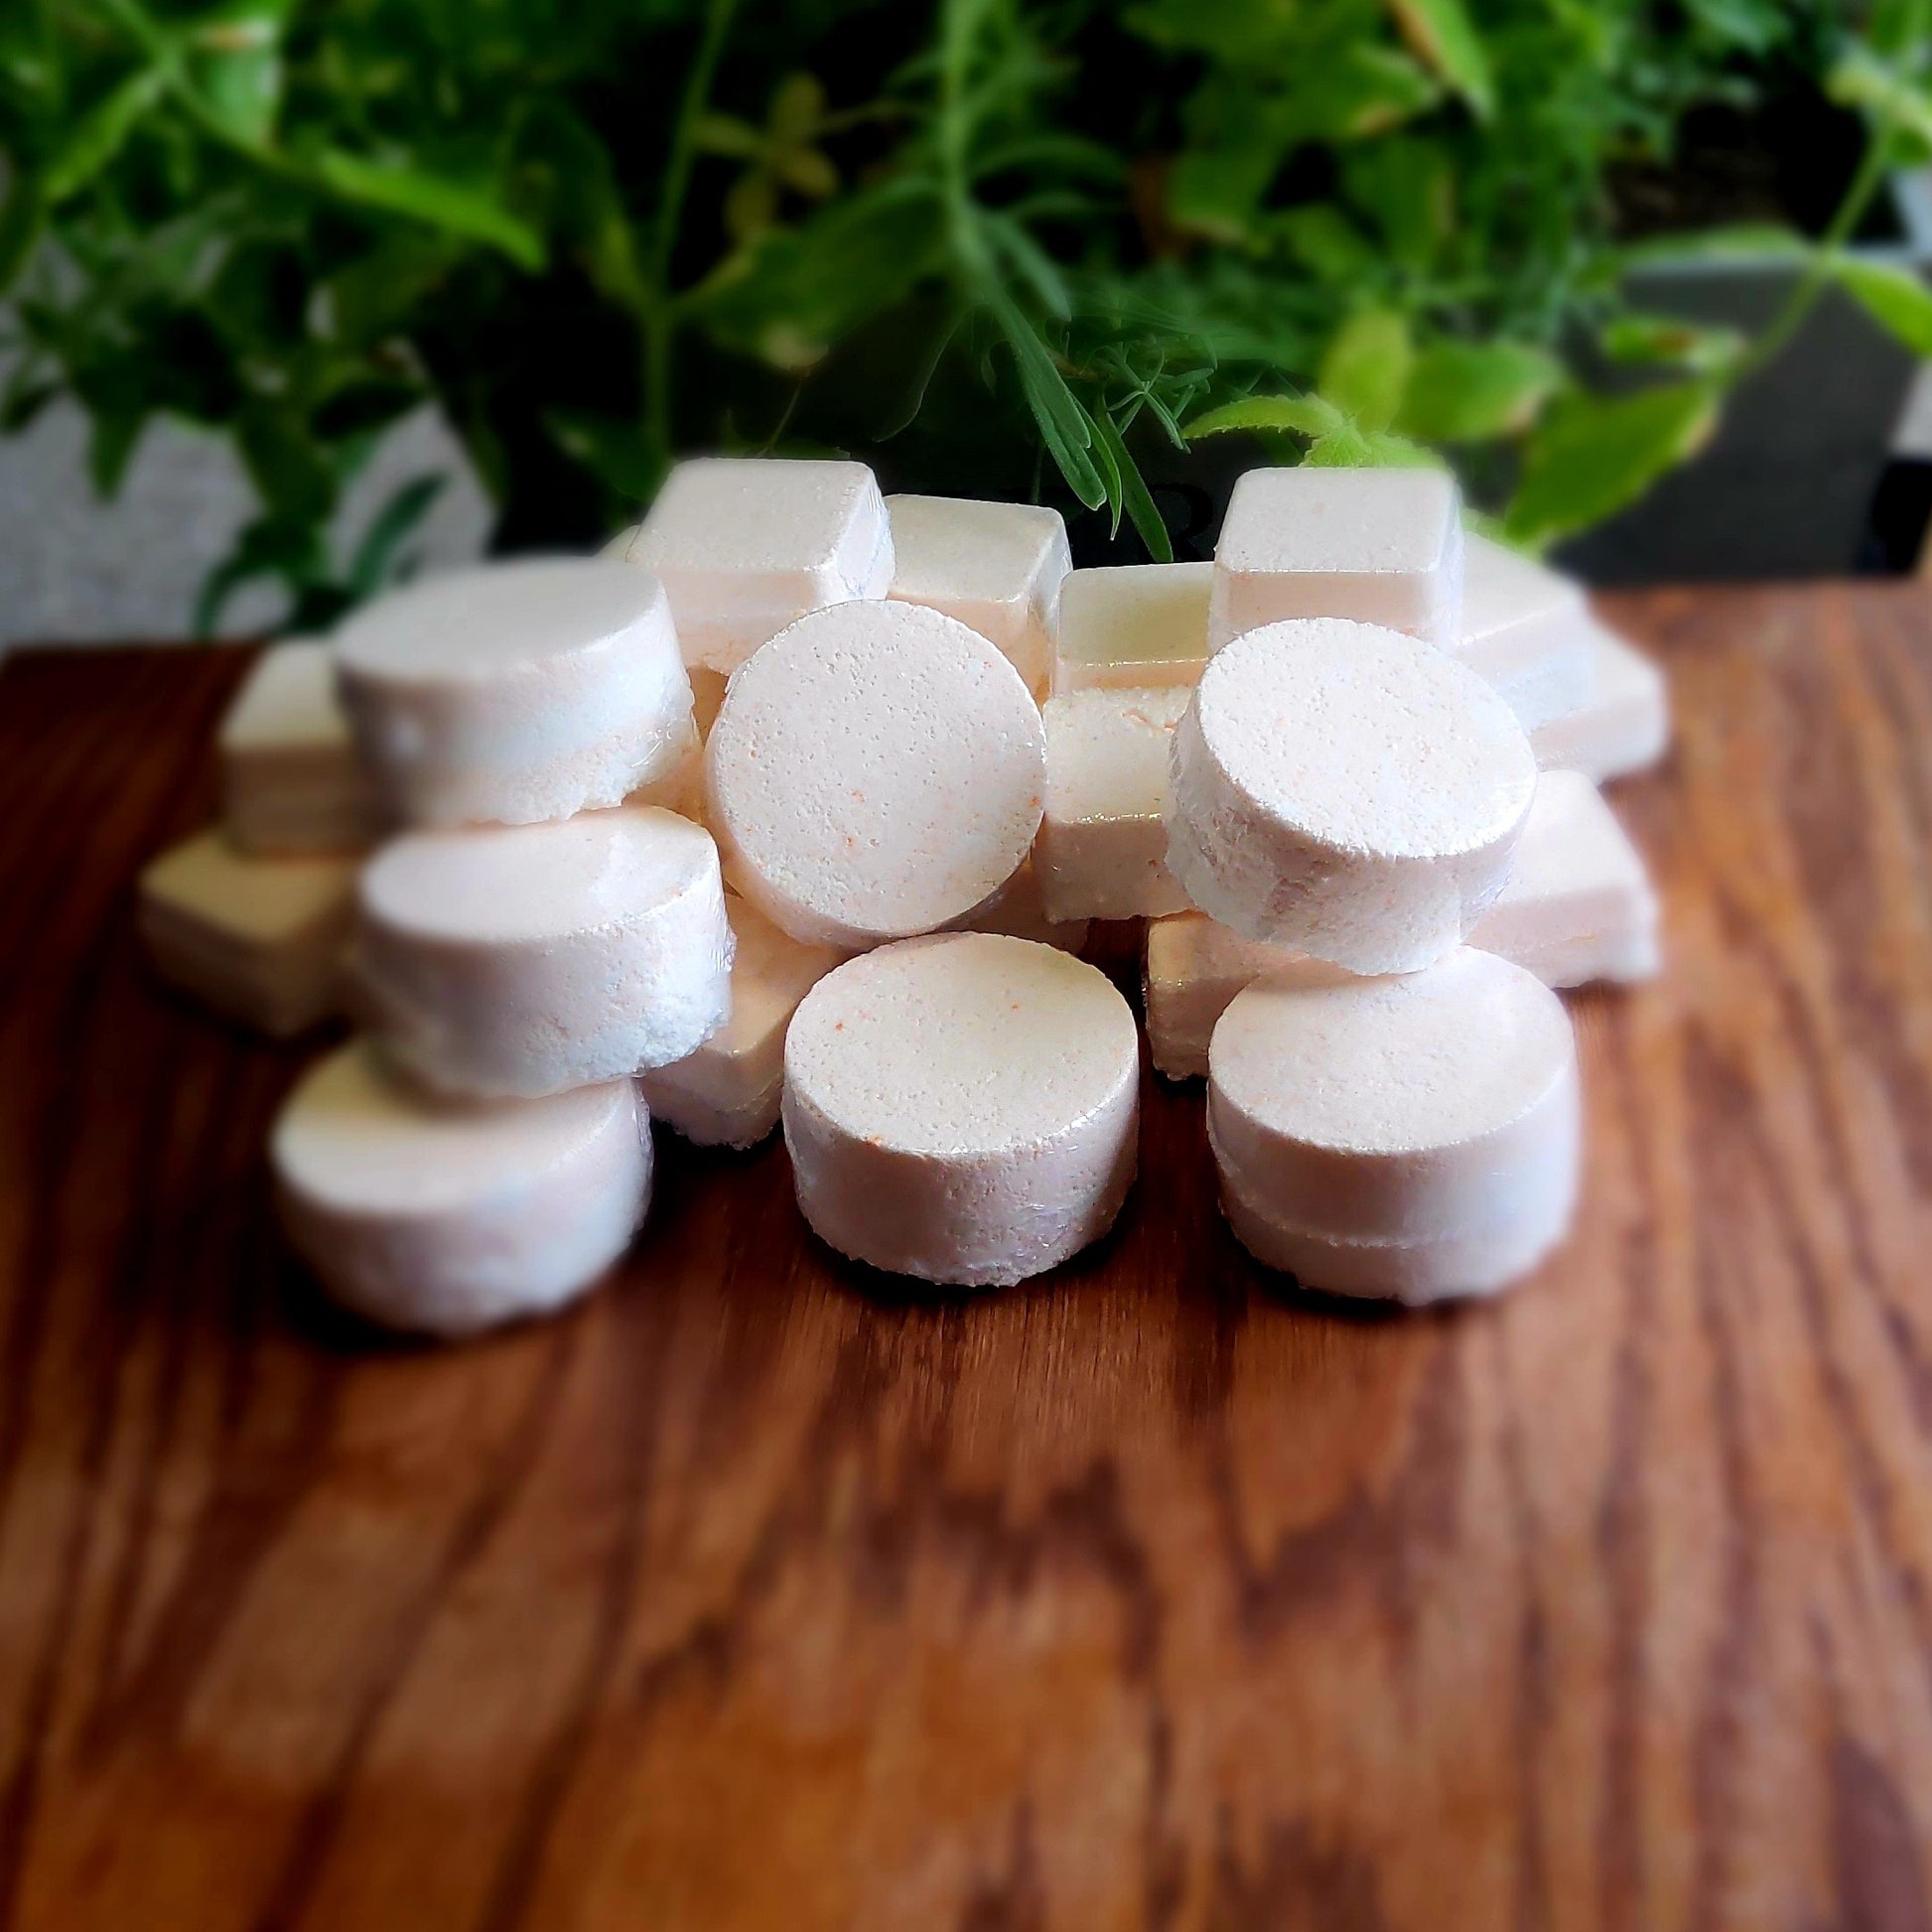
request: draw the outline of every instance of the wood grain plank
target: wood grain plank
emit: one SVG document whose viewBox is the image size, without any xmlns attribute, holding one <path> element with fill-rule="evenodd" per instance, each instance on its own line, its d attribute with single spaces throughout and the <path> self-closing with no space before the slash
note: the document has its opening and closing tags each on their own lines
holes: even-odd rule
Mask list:
<svg viewBox="0 0 1932 1932">
<path fill-rule="evenodd" d="M 0 1926 L 265 1928 L 1932 1928 L 1932 595 L 1923 587 L 1831 587 L 1625 598 L 1613 615 L 1666 656 L 1683 729 L 1668 768 L 1615 792 L 1663 890 L 1670 970 L 1653 988 L 1576 999 L 1588 1090 L 1589 1187 L 1576 1238 L 1539 1280 L 1499 1307 L 1397 1319 L 1283 1295 L 1219 1226 L 1197 1089 L 1147 1080 L 1142 1181 L 1115 1236 L 1048 1280 L 981 1301 L 906 1296 L 845 1268 L 801 1233 L 780 1148 L 721 1160 L 667 1144 L 653 1221 L 613 1285 L 562 1320 L 452 1352 L 396 1347 L 329 1313 L 282 1255 L 265 1202 L 260 1137 L 309 1046 L 259 1047 L 150 985 L 129 942 L 129 884 L 141 861 L 211 810 L 207 736 L 244 660 L 230 651 L 17 656 L 0 676 Z"/>
</svg>

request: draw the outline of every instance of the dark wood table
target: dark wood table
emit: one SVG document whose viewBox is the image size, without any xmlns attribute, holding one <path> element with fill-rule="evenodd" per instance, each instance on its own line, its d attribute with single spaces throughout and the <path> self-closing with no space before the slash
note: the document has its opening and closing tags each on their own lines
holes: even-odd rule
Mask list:
<svg viewBox="0 0 1932 1932">
<path fill-rule="evenodd" d="M 1578 999 L 1590 1100 L 1587 1204 L 1563 1257 L 1503 1306 L 1396 1319 L 1284 1297 L 1218 1223 L 1197 1088 L 1147 1082 L 1142 1181 L 1114 1238 L 1052 1279 L 981 1300 L 881 1299 L 802 1235 L 780 1147 L 725 1160 L 666 1146 L 653 1219 L 621 1278 L 565 1318 L 452 1352 L 384 1344 L 323 1311 L 278 1246 L 263 1181 L 263 1127 L 305 1052 L 259 1046 L 150 987 L 130 940 L 129 882 L 142 859 L 210 814 L 209 734 L 241 661 L 221 652 L 17 654 L 0 677 L 0 1925 L 213 1932 L 299 1928 L 1318 1928 L 1323 1932 L 1627 1927 L 1926 1930 L 1932 1908 L 1932 597 L 1913 587 L 1650 595 L 1612 607 L 1671 666 L 1682 732 L 1669 768 L 1618 790 L 1667 901 L 1668 975 L 1643 992 Z"/>
</svg>

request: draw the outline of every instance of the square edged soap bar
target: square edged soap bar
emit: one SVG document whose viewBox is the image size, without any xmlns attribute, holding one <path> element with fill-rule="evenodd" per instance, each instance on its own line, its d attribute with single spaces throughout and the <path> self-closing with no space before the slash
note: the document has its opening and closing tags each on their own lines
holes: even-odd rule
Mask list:
<svg viewBox="0 0 1932 1932">
<path fill-rule="evenodd" d="M 1206 561 L 1082 569 L 1071 572 L 1061 590 L 1060 629 L 1053 657 L 1052 689 L 1055 696 L 1086 688 L 1190 685 L 1197 680 L 1207 655 L 1207 616 L 1215 567 Z"/>
<path fill-rule="evenodd" d="M 273 643 L 261 653 L 230 704 L 217 733 L 226 830 L 238 850 L 259 857 L 355 852 L 370 843 L 380 824 L 374 790 L 357 762 L 346 717 L 338 699 L 333 658 L 326 640 Z"/>
<path fill-rule="evenodd" d="M 1452 650 L 1459 636 L 1463 547 L 1459 499 L 1455 481 L 1445 472 L 1429 470 L 1300 468 L 1251 470 L 1239 479 L 1230 499 L 1216 551 L 1208 626 L 1208 648 L 1217 650 L 1242 632 L 1288 619 L 1347 619 L 1393 628 Z"/>
<path fill-rule="evenodd" d="M 276 1038 L 297 1035 L 339 1011 L 345 986 L 344 955 L 353 919 L 358 861 L 349 855 L 260 859 L 239 852 L 212 828 L 157 857 L 140 876 L 136 926 L 159 976 L 222 1015 Z"/>
<path fill-rule="evenodd" d="M 1511 707 L 1529 733 L 1589 703 L 1595 688 L 1594 624 L 1581 584 L 1478 533 L 1466 533 L 1461 623 L 1454 654 L 1491 684 Z"/>
<path fill-rule="evenodd" d="M 1633 981 L 1653 976 L 1658 967 L 1658 905 L 1642 859 L 1591 780 L 1578 771 L 1554 770 L 1543 772 L 1503 890 L 1478 920 L 1468 943 L 1516 962 L 1553 987 L 1573 987 L 1596 980 Z"/>
<path fill-rule="evenodd" d="M 1058 618 L 1062 583 L 1071 568 L 1065 523 L 1057 510 L 1035 505 L 907 494 L 886 498 L 896 563 L 890 598 L 936 610 L 968 625 L 994 643 L 1036 693 L 1045 684 Z"/>
<path fill-rule="evenodd" d="M 1148 921 L 1143 982 L 1147 1030 L 1153 1063 L 1159 1072 L 1173 1080 L 1206 1076 L 1210 1041 L 1215 1025 L 1236 996 L 1266 973 L 1306 986 L 1324 985 L 1348 976 L 1342 969 L 1283 945 L 1246 938 L 1202 913 L 1190 910 Z"/>
<path fill-rule="evenodd" d="M 729 673 L 784 626 L 827 604 L 886 597 L 895 573 L 893 538 L 885 503 L 870 469 L 852 461 L 699 457 L 676 465 L 625 550 L 624 560 L 650 569 L 664 586 L 686 663 Z"/>
<path fill-rule="evenodd" d="M 740 897 L 731 894 L 726 906 L 737 946 L 731 973 L 731 1013 L 725 1025 L 685 1058 L 642 1075 L 641 1086 L 650 1111 L 695 1145 L 751 1148 L 773 1131 L 779 1120 L 785 1031 L 804 994 L 848 956 L 843 951 L 796 942 Z"/>
<path fill-rule="evenodd" d="M 1052 921 L 1156 916 L 1183 909 L 1189 901 L 1168 870 L 1165 813 L 1169 796 L 1169 758 L 1173 732 L 1192 695 L 1184 685 L 1153 688 L 1087 689 L 1052 698 L 1041 708 L 1046 738 L 1046 801 L 1033 856 L 1045 914 Z"/>
<path fill-rule="evenodd" d="M 1663 671 L 1648 656 L 1591 618 L 1587 623 L 1592 662 L 1592 693 L 1587 703 L 1539 727 L 1530 736 L 1541 768 L 1577 770 L 1599 783 L 1642 770 L 1657 762 L 1669 748 L 1670 726 L 1668 691 Z"/>
</svg>

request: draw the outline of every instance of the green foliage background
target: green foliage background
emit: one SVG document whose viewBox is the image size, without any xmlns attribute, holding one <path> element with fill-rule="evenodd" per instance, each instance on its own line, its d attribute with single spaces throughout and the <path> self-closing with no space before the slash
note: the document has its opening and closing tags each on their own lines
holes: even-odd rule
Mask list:
<svg viewBox="0 0 1932 1932">
<path fill-rule="evenodd" d="M 0 138 L 12 183 L 0 222 L 0 276 L 17 359 L 0 410 L 14 428 L 65 389 L 90 412 L 93 481 L 111 493 L 148 422 L 170 412 L 230 435 L 260 495 L 260 513 L 207 589 L 203 620 L 242 581 L 278 579 L 298 623 L 323 622 L 396 571 L 439 480 L 409 483 L 340 557 L 326 535 L 343 492 L 389 424 L 431 398 L 446 411 L 498 503 L 504 546 L 587 541 L 631 514 L 683 449 L 847 450 L 877 462 L 895 486 L 1030 496 L 1098 511 L 1169 555 L 1162 480 L 1186 477 L 1196 439 L 1239 429 L 1316 464 L 1453 461 L 1511 535 L 1537 545 L 1612 513 L 1706 438 L 1727 388 L 1781 347 L 1815 295 L 1836 283 L 1921 352 L 1932 352 L 1932 300 L 1913 278 L 1844 251 L 1887 168 L 1932 156 L 1932 0 L 15 0 L 0 9 Z M 1793 300 L 1757 344 L 1626 311 L 1618 292 L 1636 251 L 1613 237 L 1606 172 L 1633 157 L 1665 157 L 1692 107 L 1751 99 L 1794 75 L 1813 77 L 1868 125 L 1863 166 L 1822 237 L 1751 227 L 1669 244 L 1789 259 Z M 1578 373 L 1620 362 L 1653 374 L 1600 392 Z"/>
</svg>

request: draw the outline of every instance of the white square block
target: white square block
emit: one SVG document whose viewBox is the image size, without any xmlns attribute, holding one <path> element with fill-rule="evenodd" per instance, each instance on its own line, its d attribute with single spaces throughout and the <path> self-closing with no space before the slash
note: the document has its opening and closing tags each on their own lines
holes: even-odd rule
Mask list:
<svg viewBox="0 0 1932 1932">
<path fill-rule="evenodd" d="M 1046 803 L 1033 854 L 1046 916 L 1053 921 L 1154 916 L 1180 910 L 1189 902 L 1168 870 L 1164 811 L 1169 791 L 1169 751 L 1174 727 L 1192 697 L 1187 687 L 1090 689 L 1050 699 L 1042 708 L 1047 750 Z"/>
<path fill-rule="evenodd" d="M 1288 975 L 1299 985 L 1323 985 L 1349 977 L 1344 970 L 1288 947 L 1247 939 L 1202 913 L 1192 910 L 1151 920 L 1147 927 L 1144 978 L 1145 1012 L 1151 1054 L 1156 1069 L 1171 1078 L 1204 1077 L 1208 1069 L 1208 1048 L 1214 1027 L 1232 1000 L 1263 974 Z"/>
<path fill-rule="evenodd" d="M 233 699 L 217 733 L 225 820 L 230 838 L 241 850 L 261 857 L 357 851 L 377 834 L 378 816 L 373 791 L 356 761 L 346 719 L 338 701 L 331 650 L 323 640 L 273 644 L 262 652 Z"/>
<path fill-rule="evenodd" d="M 1062 586 L 1059 634 L 1053 657 L 1052 689 L 1055 696 L 1082 689 L 1108 687 L 1146 688 L 1196 683 L 1207 655 L 1207 618 L 1215 567 L 1211 563 L 1189 562 L 1074 570 Z"/>
<path fill-rule="evenodd" d="M 1377 623 L 1452 649 L 1458 640 L 1463 547 L 1458 491 L 1452 477 L 1435 470 L 1360 470 L 1304 468 L 1252 470 L 1239 479 L 1230 499 L 1216 553 L 1207 632 L 1210 652 L 1251 628 L 1284 620 L 1328 617 Z"/>
<path fill-rule="evenodd" d="M 344 986 L 343 955 L 353 921 L 358 859 L 343 856 L 256 858 L 237 852 L 219 832 L 210 829 L 152 861 L 140 878 L 136 924 L 158 974 L 218 1012 L 275 1037 L 297 1035 L 339 1010 Z"/>
<path fill-rule="evenodd" d="M 1669 746 L 1670 724 L 1667 684 L 1661 669 L 1647 656 L 1592 619 L 1588 623 L 1593 666 L 1593 694 L 1585 705 L 1542 726 L 1530 735 L 1541 767 L 1579 771 L 1599 783 L 1643 769 L 1660 759 Z"/>
<path fill-rule="evenodd" d="M 1467 943 L 1513 960 L 1556 988 L 1601 979 L 1632 980 L 1651 976 L 1658 966 L 1658 907 L 1644 863 L 1592 782 L 1579 771 L 1553 770 L 1542 773 L 1504 891 L 1479 919 Z"/>
<path fill-rule="evenodd" d="M 1033 691 L 1040 691 L 1047 677 L 1052 639 L 1058 623 L 1061 586 L 1071 567 L 1064 521 L 1057 510 L 1032 505 L 906 494 L 887 498 L 896 564 L 890 598 L 930 608 L 957 620 L 991 640 L 1016 667 Z"/>
<path fill-rule="evenodd" d="M 1595 693 L 1592 623 L 1584 590 L 1578 583 L 1477 533 L 1465 535 L 1462 617 L 1455 654 L 1492 685 L 1511 707 L 1526 731 L 1531 732 L 1587 704 Z"/>
<path fill-rule="evenodd" d="M 1089 919 L 1054 921 L 1047 916 L 1041 892 L 1038 868 L 1031 855 L 996 894 L 950 929 L 1004 934 L 1055 946 L 1076 955 L 1082 951 L 1089 935 Z"/>
<path fill-rule="evenodd" d="M 847 461 L 702 457 L 676 465 L 622 555 L 656 573 L 666 592 L 686 663 L 731 672 L 774 633 L 806 613 L 830 604 L 886 596 L 894 576 L 893 539 L 884 500 L 868 467 Z"/>
<path fill-rule="evenodd" d="M 814 984 L 849 955 L 832 949 L 803 945 L 789 937 L 735 894 L 728 898 L 728 914 L 737 945 L 731 975 L 731 1016 L 725 1027 L 682 1060 L 642 1075 L 641 1086 L 649 1111 L 696 1145 L 748 1148 L 764 1139 L 779 1122 L 784 1035 L 794 1010 Z"/>
</svg>

